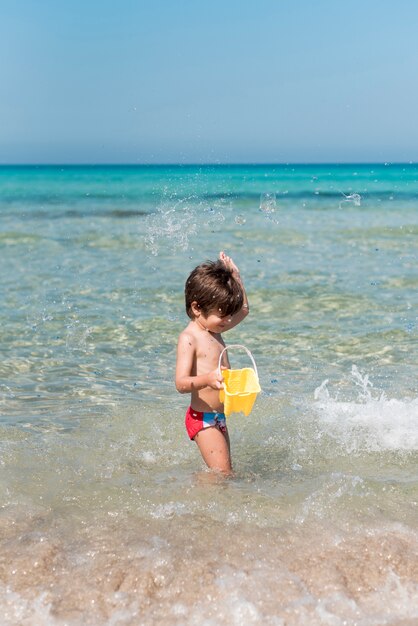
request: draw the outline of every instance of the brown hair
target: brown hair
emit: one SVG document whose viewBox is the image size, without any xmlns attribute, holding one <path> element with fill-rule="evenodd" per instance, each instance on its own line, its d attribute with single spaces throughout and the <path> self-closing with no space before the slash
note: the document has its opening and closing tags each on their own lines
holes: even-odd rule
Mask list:
<svg viewBox="0 0 418 626">
<path fill-rule="evenodd" d="M 202 312 L 206 316 L 216 309 L 216 313 L 222 317 L 232 315 L 240 310 L 243 305 L 243 291 L 241 286 L 233 276 L 232 271 L 228 269 L 222 261 L 207 261 L 199 265 L 192 271 L 187 280 L 185 286 L 185 297 L 186 311 L 188 316 L 192 319 L 194 318 L 191 306 L 193 302 L 197 303 Z"/>
</svg>

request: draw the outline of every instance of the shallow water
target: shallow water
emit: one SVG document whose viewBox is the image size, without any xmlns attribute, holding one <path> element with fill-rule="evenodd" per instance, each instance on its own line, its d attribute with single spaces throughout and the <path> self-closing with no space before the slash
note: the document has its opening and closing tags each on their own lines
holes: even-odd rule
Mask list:
<svg viewBox="0 0 418 626">
<path fill-rule="evenodd" d="M 412 165 L 286 166 L 0 168 L 1 258 L 0 347 L 1 512 L 0 605 L 4 624 L 337 624 L 414 624 L 418 618 L 417 458 L 418 443 L 417 324 L 418 167 Z M 214 257 L 221 248 L 230 253 L 243 272 L 251 305 L 250 318 L 225 336 L 227 343 L 244 343 L 256 357 L 262 390 L 251 415 L 229 417 L 235 477 L 227 481 L 214 480 L 204 469 L 196 449 L 188 440 L 182 422 L 188 399 L 177 394 L 172 383 L 177 335 L 186 323 L 182 293 L 187 273 L 201 260 Z M 262 201 L 265 194 L 276 193 L 276 205 Z M 242 364 L 244 356 L 235 354 L 232 362 Z"/>
</svg>

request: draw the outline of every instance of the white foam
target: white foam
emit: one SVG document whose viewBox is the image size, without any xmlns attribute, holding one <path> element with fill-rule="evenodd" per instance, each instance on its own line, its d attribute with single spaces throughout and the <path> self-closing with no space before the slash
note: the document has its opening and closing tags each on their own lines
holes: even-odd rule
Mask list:
<svg viewBox="0 0 418 626">
<path fill-rule="evenodd" d="M 155 506 L 151 514 L 153 518 L 160 519 L 170 519 L 174 517 L 179 515 L 183 515 L 189 512 L 186 504 L 179 502 L 169 502 L 161 504 Z"/>
<path fill-rule="evenodd" d="M 328 380 L 324 381 L 315 391 L 315 399 L 314 408 L 322 423 L 327 426 L 327 433 L 336 439 L 350 452 L 363 450 L 374 451 L 418 451 L 418 398 L 408 400 L 388 399 L 383 392 L 377 397 L 373 397 L 372 390 L 373 386 L 367 375 L 362 375 L 354 365 L 351 372 L 354 383 L 357 387 L 358 397 L 352 401 L 338 401 L 338 392 L 333 399 L 328 389 Z"/>
<path fill-rule="evenodd" d="M 46 624 L 52 624 L 56 623 L 51 614 L 51 606 L 47 599 L 47 594 L 43 593 L 34 599 L 30 600 L 26 599 L 6 586 L 0 585 L 1 626 L 14 626 L 17 624 L 31 626 L 42 626 Z"/>
</svg>

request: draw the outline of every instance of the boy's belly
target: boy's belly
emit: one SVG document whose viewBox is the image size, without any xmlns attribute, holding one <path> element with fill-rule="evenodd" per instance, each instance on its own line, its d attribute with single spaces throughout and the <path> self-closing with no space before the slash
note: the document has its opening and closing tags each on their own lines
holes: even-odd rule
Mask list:
<svg viewBox="0 0 418 626">
<path fill-rule="evenodd" d="M 197 411 L 208 412 L 223 412 L 223 403 L 220 402 L 219 397 L 219 390 L 209 388 L 205 388 L 196 392 L 192 392 L 191 397 L 191 407 Z"/>
</svg>

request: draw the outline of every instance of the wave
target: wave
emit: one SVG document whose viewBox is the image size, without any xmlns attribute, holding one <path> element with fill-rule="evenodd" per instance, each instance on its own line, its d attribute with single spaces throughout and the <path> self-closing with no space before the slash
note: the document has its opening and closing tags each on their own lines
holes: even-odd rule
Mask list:
<svg viewBox="0 0 418 626">
<path fill-rule="evenodd" d="M 317 199 L 337 199 L 344 202 L 351 201 L 351 194 L 357 196 L 360 194 L 352 194 L 352 190 L 337 191 L 304 189 L 297 191 L 276 191 L 277 200 L 296 199 L 308 200 Z M 378 199 L 381 201 L 406 200 L 418 200 L 418 192 L 407 192 L 387 189 L 383 191 L 362 191 L 359 200 L 374 199 Z M 259 201 L 262 191 L 255 191 L 253 192 L 242 192 L 238 193 L 232 192 L 219 192 L 202 194 L 201 198 L 208 200 L 232 199 L 237 200 L 254 200 Z"/>
<path fill-rule="evenodd" d="M 33 220 L 44 220 L 79 219 L 97 217 L 120 219 L 127 219 L 149 215 L 149 211 L 138 209 L 111 209 L 107 210 L 103 209 L 98 210 L 95 208 L 85 210 L 69 209 L 58 211 L 32 210 L 22 207 L 20 211 L 24 217 Z M 16 211 L 9 212 L 9 215 L 13 215 L 16 216 Z M 2 211 L 3 216 L 8 212 Z"/>
<path fill-rule="evenodd" d="M 418 450 L 418 398 L 402 400 L 386 397 L 385 393 L 381 393 L 376 397 L 372 392 L 372 384 L 367 376 L 360 373 L 356 366 L 353 366 L 351 376 L 358 389 L 358 397 L 353 401 L 339 399 L 337 392 L 336 397 L 332 397 L 328 389 L 329 380 L 325 380 L 315 391 L 315 401 L 313 407 L 320 421 L 321 427 L 326 426 L 326 433 L 340 445 L 347 453 L 370 452 L 414 452 Z"/>
<path fill-rule="evenodd" d="M 182 194 L 177 190 L 174 194 L 153 192 L 121 193 L 104 193 L 95 192 L 86 194 L 85 192 L 75 193 L 56 193 L 52 195 L 43 193 L 22 193 L 2 194 L 1 205 L 5 207 L 11 205 L 29 206 L 33 204 L 54 206 L 69 205 L 79 202 L 87 204 L 97 200 L 101 202 L 154 202 L 173 199 L 177 201 L 188 199 L 192 201 L 211 200 L 220 200 L 259 201 L 261 195 L 266 190 L 261 188 L 256 190 L 242 191 L 234 191 L 228 190 L 213 192 L 186 193 Z M 350 200 L 353 193 L 353 189 L 329 190 L 319 189 L 279 190 L 276 185 L 274 191 L 278 200 L 293 199 L 336 199 L 344 201 Z M 361 191 L 361 199 L 378 199 L 382 201 L 405 200 L 418 200 L 418 190 L 412 191 L 393 190 L 388 189 L 369 191 Z"/>
</svg>

